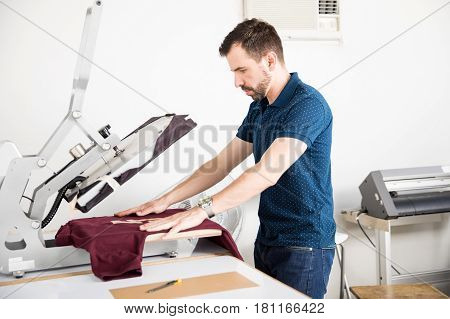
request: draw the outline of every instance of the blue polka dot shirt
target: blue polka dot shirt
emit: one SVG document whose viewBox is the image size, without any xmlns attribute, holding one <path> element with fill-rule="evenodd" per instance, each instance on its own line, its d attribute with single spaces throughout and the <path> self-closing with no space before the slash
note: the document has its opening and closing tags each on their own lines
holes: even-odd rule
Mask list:
<svg viewBox="0 0 450 319">
<path fill-rule="evenodd" d="M 327 103 L 321 94 L 315 89 L 301 81 L 296 73 L 291 73 L 290 79 L 276 100 L 269 106 L 267 98 L 251 103 L 248 113 L 238 131 L 236 137 L 253 144 L 253 152 L 256 164 L 260 161 L 261 157 L 275 139 L 281 137 L 287 137 L 299 139 L 308 145 L 306 152 L 283 174 L 275 185 L 268 188 L 261 193 L 258 213 L 260 220 L 260 225 L 257 237 L 263 244 L 270 246 L 284 246 L 322 248 L 333 247 L 336 227 L 333 215 L 333 198 L 332 191 L 330 154 L 332 139 L 332 113 Z"/>
</svg>

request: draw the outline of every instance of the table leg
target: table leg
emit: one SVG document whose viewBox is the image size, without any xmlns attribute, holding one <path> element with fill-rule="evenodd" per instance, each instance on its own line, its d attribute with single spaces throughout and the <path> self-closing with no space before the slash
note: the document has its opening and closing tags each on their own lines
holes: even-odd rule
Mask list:
<svg viewBox="0 0 450 319">
<path fill-rule="evenodd" d="M 390 224 L 387 231 L 376 229 L 376 239 L 377 261 L 377 277 L 378 284 L 382 285 L 391 284 L 392 280 L 391 265 L 391 256 L 392 258 L 391 249 L 391 239 Z"/>
</svg>

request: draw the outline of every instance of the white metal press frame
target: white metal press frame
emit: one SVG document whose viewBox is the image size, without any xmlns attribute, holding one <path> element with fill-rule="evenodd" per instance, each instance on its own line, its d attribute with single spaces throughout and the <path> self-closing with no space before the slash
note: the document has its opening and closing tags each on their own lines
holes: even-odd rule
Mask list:
<svg viewBox="0 0 450 319">
<path fill-rule="evenodd" d="M 42 223 L 49 198 L 78 176 L 91 172 L 87 179 L 77 184 L 77 187 L 86 186 L 93 183 L 100 177 L 113 172 L 130 159 L 121 153 L 132 156 L 143 150 L 139 140 L 139 132 L 121 141 L 116 134 L 102 134 L 91 126 L 83 115 L 82 110 L 83 102 L 88 83 L 102 9 L 102 1 L 96 1 L 87 11 L 74 77 L 69 109 L 67 114 L 37 155 L 21 155 L 14 143 L 7 141 L 0 141 L 0 149 L 8 147 L 13 151 L 14 155 L 8 166 L 5 176 L 0 176 L 0 232 L 3 241 L 7 235 L 11 238 L 17 237 L 15 241 L 2 243 L 0 247 L 0 273 L 9 274 L 11 273 L 17 277 L 23 276 L 24 272 L 77 265 L 89 263 L 89 254 L 84 250 L 71 247 L 57 247 L 44 239 Z M 91 142 L 91 146 L 86 151 L 80 143 L 70 151 L 76 160 L 51 178 L 34 189 L 29 210 L 24 212 L 20 204 L 33 170 L 43 170 L 73 126 L 78 127 Z M 144 255 L 161 254 L 162 251 L 175 252 L 184 244 L 184 251 L 192 251 L 196 244 L 195 240 L 182 242 L 173 241 L 154 243 L 144 251 Z M 156 140 L 172 120 L 173 115 L 166 115 L 140 130 L 155 132 L 145 143 L 146 151 L 152 151 Z M 92 172 L 93 166 L 97 171 Z"/>
</svg>

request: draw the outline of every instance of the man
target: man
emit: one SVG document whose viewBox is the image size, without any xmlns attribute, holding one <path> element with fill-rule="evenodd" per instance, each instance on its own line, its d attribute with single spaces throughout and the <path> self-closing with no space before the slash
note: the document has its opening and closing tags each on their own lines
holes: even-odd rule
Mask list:
<svg viewBox="0 0 450 319">
<path fill-rule="evenodd" d="M 235 86 L 241 89 L 255 101 L 250 104 L 249 111 L 233 140 L 214 158 L 200 167 L 192 176 L 161 197 L 117 214 L 123 216 L 134 213 L 140 216 L 164 211 L 171 205 L 202 192 L 216 184 L 253 152 L 256 164 L 247 170 L 227 187 L 220 192 L 201 201 L 199 206 L 164 219 L 147 223 L 140 228 L 144 231 L 169 230 L 165 238 L 170 238 L 174 233 L 196 226 L 207 218 L 243 203 L 256 195 L 261 194 L 259 210 L 260 226 L 255 244 L 254 259 L 256 268 L 298 290 L 314 298 L 324 298 L 334 255 L 334 245 L 335 223 L 333 217 L 333 205 L 330 164 L 332 117 L 330 108 L 319 92 L 300 81 L 297 74 L 288 72 L 285 65 L 281 40 L 273 26 L 261 20 L 251 19 L 238 24 L 225 38 L 219 49 L 221 56 L 225 56 L 235 79 Z"/>
</svg>

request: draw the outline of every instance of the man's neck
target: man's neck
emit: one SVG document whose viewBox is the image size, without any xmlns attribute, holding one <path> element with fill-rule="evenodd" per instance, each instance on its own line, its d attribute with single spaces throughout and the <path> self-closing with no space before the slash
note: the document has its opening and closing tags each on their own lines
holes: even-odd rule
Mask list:
<svg viewBox="0 0 450 319">
<path fill-rule="evenodd" d="M 280 71 L 280 72 L 275 74 L 272 79 L 272 84 L 266 96 L 268 100 L 269 104 L 271 104 L 275 101 L 282 91 L 288 82 L 290 78 L 290 76 L 289 72 L 285 69 L 281 70 Z"/>
</svg>

